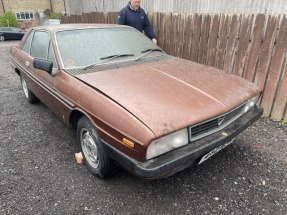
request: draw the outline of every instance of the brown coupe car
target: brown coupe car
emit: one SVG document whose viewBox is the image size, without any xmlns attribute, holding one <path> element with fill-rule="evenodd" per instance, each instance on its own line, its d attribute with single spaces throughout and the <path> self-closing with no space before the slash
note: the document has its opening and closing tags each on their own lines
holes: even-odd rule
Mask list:
<svg viewBox="0 0 287 215">
<path fill-rule="evenodd" d="M 131 27 L 115 25 L 91 24 L 62 25 L 39 27 L 28 30 L 18 46 L 11 47 L 10 51 L 14 70 L 20 77 L 24 94 L 30 103 L 40 101 L 47 105 L 54 113 L 68 125 L 77 130 L 77 135 L 85 163 L 90 172 L 102 178 L 109 176 L 114 172 L 115 164 L 119 165 L 139 177 L 148 179 L 165 177 L 195 163 L 201 163 L 223 148 L 230 144 L 234 138 L 252 123 L 261 117 L 263 110 L 255 105 L 261 94 L 260 89 L 254 84 L 232 74 L 227 74 L 220 70 L 168 55 L 141 33 Z"/>
</svg>

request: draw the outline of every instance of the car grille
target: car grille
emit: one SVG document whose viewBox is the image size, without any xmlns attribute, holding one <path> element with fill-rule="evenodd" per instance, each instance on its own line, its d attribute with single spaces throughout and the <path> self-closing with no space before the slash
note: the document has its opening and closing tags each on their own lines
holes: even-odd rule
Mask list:
<svg viewBox="0 0 287 215">
<path fill-rule="evenodd" d="M 219 116 L 215 118 L 196 125 L 192 126 L 189 127 L 189 138 L 190 142 L 201 138 L 216 132 L 222 129 L 237 119 L 243 114 L 243 110 L 246 103 L 245 103 L 229 112 Z"/>
</svg>

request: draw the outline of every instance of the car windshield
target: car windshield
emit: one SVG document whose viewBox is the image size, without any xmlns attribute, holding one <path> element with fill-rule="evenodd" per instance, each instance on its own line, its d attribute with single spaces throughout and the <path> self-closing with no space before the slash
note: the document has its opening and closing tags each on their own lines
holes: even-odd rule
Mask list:
<svg viewBox="0 0 287 215">
<path fill-rule="evenodd" d="M 103 64 L 109 62 L 128 60 L 132 60 L 141 57 L 146 50 L 157 50 L 160 48 L 155 45 L 146 37 L 135 29 L 131 28 L 116 27 L 114 28 L 103 28 L 81 29 L 62 31 L 56 32 L 56 38 L 63 63 L 65 68 L 89 67 L 90 65 L 99 64 Z M 158 56 L 163 54 L 163 52 L 155 51 L 143 56 L 146 57 Z"/>
</svg>

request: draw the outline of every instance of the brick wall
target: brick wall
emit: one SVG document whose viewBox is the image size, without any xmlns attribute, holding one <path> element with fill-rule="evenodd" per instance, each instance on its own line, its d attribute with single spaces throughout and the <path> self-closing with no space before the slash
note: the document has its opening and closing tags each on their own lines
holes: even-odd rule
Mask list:
<svg viewBox="0 0 287 215">
<path fill-rule="evenodd" d="M 8 0 L 3 0 L 3 1 L 5 8 L 6 11 L 13 10 L 11 11 L 20 10 L 36 10 L 34 11 L 40 10 L 44 10 L 48 8 L 50 8 L 50 0 Z M 63 0 L 52 0 L 52 6 L 54 11 L 57 12 L 62 12 L 64 11 L 64 7 Z"/>
<path fill-rule="evenodd" d="M 51 9 L 50 4 L 50 0 L 3 0 L 4 8 L 5 6 L 5 11 L 22 12 L 33 12 L 34 16 L 34 20 L 30 21 L 32 20 L 19 21 L 19 27 L 24 28 L 28 28 L 33 26 L 37 26 L 41 24 L 39 12 L 44 10 L 47 9 Z M 53 11 L 59 13 L 60 11 L 63 15 L 65 8 L 64 10 L 64 5 L 63 0 L 52 0 L 52 7 Z M 0 8 L 0 15 L 3 14 L 3 8 L 1 3 Z"/>
</svg>

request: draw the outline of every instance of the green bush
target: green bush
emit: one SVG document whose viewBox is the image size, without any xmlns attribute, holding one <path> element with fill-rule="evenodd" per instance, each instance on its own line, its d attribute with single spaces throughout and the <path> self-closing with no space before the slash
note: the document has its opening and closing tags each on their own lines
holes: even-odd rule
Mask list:
<svg viewBox="0 0 287 215">
<path fill-rule="evenodd" d="M 49 16 L 49 19 L 60 19 L 61 17 L 61 13 L 56 13 L 52 12 Z"/>
<path fill-rule="evenodd" d="M 280 124 L 284 126 L 287 125 L 287 120 L 282 120 L 281 119 Z"/>
<path fill-rule="evenodd" d="M 61 13 L 52 12 L 49 8 L 48 8 L 44 10 L 44 14 L 50 19 L 60 19 L 61 17 Z"/>
<path fill-rule="evenodd" d="M 14 13 L 12 12 L 5 12 L 4 15 L 0 16 L 0 26 L 6 26 L 13 27 L 17 27 L 17 21 Z"/>
</svg>

